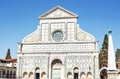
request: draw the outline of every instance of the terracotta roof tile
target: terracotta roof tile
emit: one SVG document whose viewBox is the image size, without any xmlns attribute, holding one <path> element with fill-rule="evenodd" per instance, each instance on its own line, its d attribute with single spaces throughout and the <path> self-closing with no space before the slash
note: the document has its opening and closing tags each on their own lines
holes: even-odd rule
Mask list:
<svg viewBox="0 0 120 79">
<path fill-rule="evenodd" d="M 6 59 L 6 61 L 10 62 L 17 61 L 17 59 L 16 58 L 12 58 L 10 59 Z"/>
</svg>

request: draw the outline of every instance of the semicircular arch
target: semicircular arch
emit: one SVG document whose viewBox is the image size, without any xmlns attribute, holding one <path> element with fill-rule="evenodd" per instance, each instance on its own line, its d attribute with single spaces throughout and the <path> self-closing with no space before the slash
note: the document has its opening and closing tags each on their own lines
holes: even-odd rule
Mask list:
<svg viewBox="0 0 120 79">
<path fill-rule="evenodd" d="M 23 78 L 28 78 L 28 73 L 26 72 L 23 73 Z"/>
<path fill-rule="evenodd" d="M 100 72 L 105 69 L 105 70 L 109 70 L 108 69 L 107 67 L 103 67 L 98 71 Z"/>
<path fill-rule="evenodd" d="M 107 79 L 107 72 L 108 68 L 106 67 L 102 67 L 99 72 L 100 76 L 101 79 Z"/>
</svg>

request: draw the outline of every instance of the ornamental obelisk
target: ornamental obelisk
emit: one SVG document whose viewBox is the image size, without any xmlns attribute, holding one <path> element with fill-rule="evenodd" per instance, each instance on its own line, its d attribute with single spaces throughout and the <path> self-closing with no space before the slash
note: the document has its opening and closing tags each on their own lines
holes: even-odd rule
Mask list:
<svg viewBox="0 0 120 79">
<path fill-rule="evenodd" d="M 116 65 L 115 58 L 115 54 L 113 45 L 112 34 L 111 36 L 112 31 L 109 31 L 108 42 L 108 70 L 116 70 Z"/>
<path fill-rule="evenodd" d="M 109 33 L 108 40 L 108 69 L 107 74 L 108 72 L 108 78 L 106 79 L 117 79 L 117 72 L 116 68 L 115 55 L 114 48 L 113 44 L 112 35 L 111 36 L 112 31 L 107 32 Z"/>
</svg>

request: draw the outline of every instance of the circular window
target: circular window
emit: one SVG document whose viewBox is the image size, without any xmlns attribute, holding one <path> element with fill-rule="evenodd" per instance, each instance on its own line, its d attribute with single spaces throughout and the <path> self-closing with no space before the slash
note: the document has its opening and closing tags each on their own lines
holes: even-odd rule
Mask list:
<svg viewBox="0 0 120 79">
<path fill-rule="evenodd" d="M 63 38 L 63 33 L 60 31 L 56 31 L 52 33 L 54 34 L 52 36 L 53 40 L 55 40 L 57 42 L 61 41 Z"/>
</svg>

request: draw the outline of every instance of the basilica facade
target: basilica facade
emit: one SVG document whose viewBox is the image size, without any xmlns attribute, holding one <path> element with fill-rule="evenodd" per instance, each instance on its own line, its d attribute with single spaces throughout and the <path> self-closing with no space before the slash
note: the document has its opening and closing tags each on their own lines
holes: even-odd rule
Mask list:
<svg viewBox="0 0 120 79">
<path fill-rule="evenodd" d="M 98 52 L 99 54 L 98 47 L 98 43 L 94 37 L 90 34 L 81 29 L 78 23 L 77 24 L 78 17 L 79 16 L 74 13 L 69 11 L 59 6 L 56 7 L 50 10 L 38 17 L 39 19 L 39 24 L 36 30 L 32 33 L 26 36 L 22 41 L 23 42 L 18 43 L 17 64 L 17 78 L 24 79 L 99 79 L 99 71 Z"/>
</svg>

